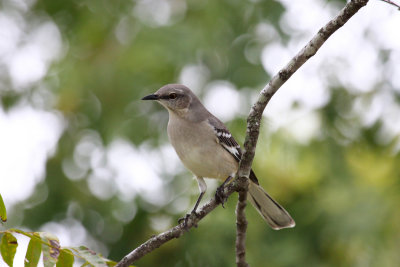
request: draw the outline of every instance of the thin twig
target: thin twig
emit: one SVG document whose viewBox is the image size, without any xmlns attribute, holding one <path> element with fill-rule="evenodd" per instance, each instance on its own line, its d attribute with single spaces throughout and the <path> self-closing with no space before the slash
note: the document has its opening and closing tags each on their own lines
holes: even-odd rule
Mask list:
<svg viewBox="0 0 400 267">
<path fill-rule="evenodd" d="M 400 9 L 400 5 L 392 1 L 388 0 L 379 0 L 385 2 L 394 6 L 398 8 L 399 11 Z"/>
<path fill-rule="evenodd" d="M 247 267 L 249 266 L 245 260 L 246 248 L 245 244 L 246 236 L 247 225 L 248 223 L 246 219 L 245 212 L 246 203 L 247 195 L 247 190 L 242 190 L 240 191 L 239 192 L 239 197 L 238 202 L 236 208 L 236 222 L 237 228 L 236 233 L 237 231 L 236 238 L 236 261 L 237 267 Z"/>
<path fill-rule="evenodd" d="M 226 186 L 224 192 L 227 197 L 235 191 L 239 191 L 244 186 L 242 182 L 243 178 L 249 177 L 251 167 L 259 134 L 260 124 L 263 111 L 271 98 L 276 92 L 309 58 L 313 56 L 328 38 L 337 30 L 341 27 L 360 9 L 368 3 L 368 0 L 352 0 L 342 9 L 338 15 L 322 28 L 319 31 L 311 40 L 289 63 L 274 76 L 261 92 L 258 100 L 252 107 L 247 120 L 247 132 L 244 145 L 245 151 L 242 157 L 238 174 L 238 178 Z M 116 266 L 119 267 L 126 267 L 143 256 L 157 248 L 173 238 L 178 238 L 189 229 L 196 225 L 200 220 L 214 209 L 219 204 L 213 199 L 199 209 L 199 216 L 192 216 L 188 221 L 187 228 L 184 228 L 182 224 L 176 226 L 170 229 L 165 232 L 153 237 L 138 247 L 122 259 Z"/>
</svg>

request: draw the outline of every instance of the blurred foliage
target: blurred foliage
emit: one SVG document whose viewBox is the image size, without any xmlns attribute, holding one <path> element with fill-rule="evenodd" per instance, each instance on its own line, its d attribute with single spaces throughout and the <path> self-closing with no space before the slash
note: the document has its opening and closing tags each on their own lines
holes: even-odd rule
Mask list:
<svg viewBox="0 0 400 267">
<path fill-rule="evenodd" d="M 4 231 L 0 231 L 1 238 L 0 247 L 1 256 L 6 264 L 10 267 L 14 267 L 14 258 L 19 244 L 14 234 L 19 234 L 29 238 L 29 243 L 26 252 L 24 263 L 24 267 L 34 267 L 38 266 L 39 260 L 42 254 L 43 266 L 72 267 L 76 257 L 76 262 L 82 264 L 82 266 L 114 266 L 118 263 L 107 259 L 106 259 L 99 254 L 83 246 L 75 247 L 61 247 L 58 238 L 51 233 L 41 232 L 27 232 L 17 229 L 11 229 Z"/>
<path fill-rule="evenodd" d="M 108 198 L 95 197 L 88 185 L 88 178 L 95 170 L 89 170 L 82 179 L 69 179 L 63 169 L 63 164 L 72 158 L 78 143 L 88 133 L 98 135 L 102 146 L 106 147 L 119 137 L 136 146 L 146 143 L 151 149 L 166 143 L 166 130 L 167 115 L 159 106 L 140 103 L 140 97 L 153 92 L 164 84 L 176 82 L 182 69 L 189 64 L 204 65 L 209 71 L 206 83 L 215 80 L 227 80 L 241 90 L 256 93 L 270 79 L 259 60 L 249 60 L 244 51 L 252 51 L 259 59 L 262 48 L 271 40 L 260 40 L 253 34 L 257 23 L 267 23 L 273 26 L 284 40 L 290 38 L 279 26 L 284 7 L 277 1 L 220 1 L 170 0 L 172 16 L 167 23 L 159 23 L 147 14 L 138 14 L 137 7 L 147 1 L 72 0 L 68 1 L 38 0 L 33 7 L 32 14 L 49 16 L 58 26 L 62 35 L 65 55 L 51 66 L 49 73 L 42 82 L 56 97 L 54 108 L 60 111 L 67 121 L 67 127 L 58 143 L 56 154 L 47 162 L 45 182 L 37 185 L 35 192 L 29 199 L 14 206 L 8 215 L 13 227 L 37 229 L 49 222 L 65 222 L 72 218 L 80 222 L 109 258 L 116 261 L 157 232 L 151 222 L 165 219 L 171 226 L 183 213 L 174 212 L 173 201 L 160 206 L 150 203 L 139 194 L 132 200 L 127 201 L 115 194 Z M 400 214 L 396 211 L 400 199 L 400 156 L 394 149 L 394 142 L 382 143 L 376 137 L 381 129 L 379 123 L 364 128 L 355 118 L 342 115 L 347 112 L 357 96 L 340 87 L 331 88 L 331 101 L 317 111 L 322 121 L 320 137 L 305 145 L 297 142 L 284 130 L 270 133 L 267 121 L 263 127 L 257 150 L 254 168 L 263 186 L 290 211 L 297 224 L 296 228 L 272 232 L 252 208 L 247 209 L 248 219 L 247 256 L 250 266 L 399 266 Z M 169 243 L 138 261 L 136 266 L 233 266 L 235 259 L 234 243 L 236 195 L 232 195 L 224 209 L 219 207 L 202 221 L 198 228 Z M 194 203 L 197 193 L 195 183 L 190 181 L 188 172 L 178 170 L 173 176 L 166 173 L 166 191 L 175 192 L 177 197 L 190 196 L 190 205 Z M 245 132 L 245 117 L 238 117 L 226 123 L 236 138 L 242 142 Z M 2 97 L 1 105 L 6 108 L 15 104 L 22 95 L 10 93 Z M 120 221 L 114 212 L 137 209 L 133 219 Z M 351 140 L 340 130 L 344 128 L 358 128 L 358 138 Z M 28 94 L 38 89 L 34 86 L 28 91 L 19 94 Z M 47 194 L 45 201 L 40 197 Z"/>
</svg>

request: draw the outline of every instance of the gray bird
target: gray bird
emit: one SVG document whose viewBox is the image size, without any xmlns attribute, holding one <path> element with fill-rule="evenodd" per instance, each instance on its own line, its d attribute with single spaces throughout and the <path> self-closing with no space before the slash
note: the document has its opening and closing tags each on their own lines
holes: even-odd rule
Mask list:
<svg viewBox="0 0 400 267">
<path fill-rule="evenodd" d="M 242 152 L 240 147 L 223 123 L 206 109 L 195 94 L 186 86 L 178 84 L 169 84 L 162 87 L 153 94 L 143 97 L 142 100 L 155 100 L 168 110 L 169 114 L 169 120 L 167 130 L 170 141 L 183 164 L 188 169 L 195 175 L 200 189 L 200 194 L 191 213 L 195 213 L 198 206 L 207 188 L 204 178 L 213 178 L 225 181 L 219 188 L 216 193 L 217 201 L 224 202 L 220 195 L 222 187 L 232 179 L 237 173 Z M 257 177 L 251 169 L 248 193 L 248 199 L 269 225 L 276 230 L 294 227 L 295 223 L 287 211 L 278 203 L 260 186 Z"/>
</svg>

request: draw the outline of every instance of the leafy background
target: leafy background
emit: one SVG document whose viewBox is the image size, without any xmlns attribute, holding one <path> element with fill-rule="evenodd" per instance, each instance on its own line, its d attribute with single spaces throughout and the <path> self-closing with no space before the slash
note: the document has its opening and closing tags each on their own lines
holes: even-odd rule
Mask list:
<svg viewBox="0 0 400 267">
<path fill-rule="evenodd" d="M 206 106 L 226 123 L 240 144 L 245 136 L 245 118 L 260 89 L 343 5 L 345 1 L 235 1 L 155 0 L 124 1 L 86 0 L 82 1 L 26 0 L 1 0 L 0 16 L 0 191 L 7 206 L 8 220 L 0 229 L 15 228 L 50 232 L 58 236 L 63 247 L 85 245 L 116 261 L 151 236 L 175 224 L 177 219 L 191 209 L 198 192 L 190 173 L 183 168 L 168 142 L 166 134 L 167 113 L 155 103 L 141 103 L 140 98 L 155 91 L 164 84 L 179 82 L 188 85 L 203 99 Z M 399 149 L 400 38 L 397 28 L 400 18 L 395 8 L 378 1 L 372 1 L 326 43 L 324 47 L 276 94 L 266 109 L 254 165 L 261 183 L 294 217 L 298 225 L 290 230 L 271 231 L 252 208 L 248 208 L 247 258 L 251 266 L 399 266 L 400 214 Z M 136 266 L 230 266 L 234 265 L 235 209 L 236 198 L 234 194 L 224 209 L 218 208 L 201 222 L 198 228 L 139 260 Z M 15 264 L 22 263 L 25 250 L 19 245 Z M 209 180 L 208 198 L 212 196 L 217 183 Z M 27 245 L 27 241 L 20 237 L 19 243 Z"/>
</svg>

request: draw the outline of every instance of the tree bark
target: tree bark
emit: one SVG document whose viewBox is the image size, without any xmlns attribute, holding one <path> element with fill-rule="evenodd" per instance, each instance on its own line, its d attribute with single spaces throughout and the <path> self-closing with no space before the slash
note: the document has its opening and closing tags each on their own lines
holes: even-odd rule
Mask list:
<svg viewBox="0 0 400 267">
<path fill-rule="evenodd" d="M 239 197 L 238 202 L 236 208 L 236 223 L 237 227 L 236 234 L 236 261 L 237 267 L 247 267 L 249 266 L 246 261 L 245 259 L 246 249 L 245 243 L 246 237 L 246 232 L 248 223 L 245 215 L 245 211 L 247 195 L 247 190 L 242 190 L 240 191 L 239 192 Z"/>
</svg>

